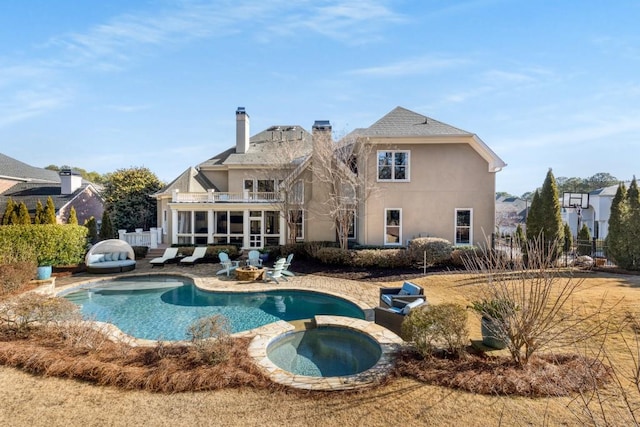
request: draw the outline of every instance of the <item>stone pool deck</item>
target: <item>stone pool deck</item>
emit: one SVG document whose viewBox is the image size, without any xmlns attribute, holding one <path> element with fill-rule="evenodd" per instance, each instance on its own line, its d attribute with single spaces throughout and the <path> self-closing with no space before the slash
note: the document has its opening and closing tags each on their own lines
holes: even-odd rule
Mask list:
<svg viewBox="0 0 640 427">
<path fill-rule="evenodd" d="M 322 292 L 344 298 L 355 303 L 364 311 L 366 320 L 355 319 L 338 316 L 316 316 L 315 321 L 316 325 L 333 325 L 358 330 L 371 336 L 380 343 L 383 353 L 378 363 L 370 369 L 362 373 L 346 377 L 310 377 L 295 375 L 277 367 L 267 357 L 266 350 L 269 343 L 283 333 L 294 330 L 296 326 L 292 323 L 280 321 L 255 329 L 234 334 L 253 338 L 249 350 L 258 365 L 274 382 L 292 387 L 313 390 L 342 390 L 360 388 L 379 382 L 389 371 L 393 364 L 393 354 L 404 343 L 399 337 L 385 328 L 373 323 L 373 307 L 377 306 L 381 284 L 340 279 L 314 275 L 296 275 L 278 283 L 272 282 L 263 282 L 237 281 L 232 272 L 230 276 L 215 274 L 220 268 L 220 264 L 197 264 L 193 266 L 184 266 L 169 264 L 162 267 L 152 267 L 147 260 L 139 260 L 135 270 L 126 273 L 110 274 L 97 274 L 83 273 L 71 276 L 57 278 L 49 289 L 55 294 L 78 286 L 115 278 L 156 275 L 177 275 L 191 278 L 197 286 L 205 290 L 218 291 L 252 292 L 256 291 L 292 289 Z M 135 345 L 155 345 L 155 341 L 137 339 L 125 336 L 118 328 L 109 324 L 99 324 L 117 339 L 125 339 Z"/>
</svg>

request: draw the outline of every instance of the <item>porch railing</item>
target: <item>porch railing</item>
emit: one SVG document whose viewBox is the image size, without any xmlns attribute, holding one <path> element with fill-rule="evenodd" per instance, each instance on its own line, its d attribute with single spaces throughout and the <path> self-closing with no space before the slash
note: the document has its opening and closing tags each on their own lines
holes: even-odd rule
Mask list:
<svg viewBox="0 0 640 427">
<path fill-rule="evenodd" d="M 174 190 L 172 194 L 172 202 L 175 203 L 270 203 L 281 200 L 279 192 L 252 192 L 248 191 L 238 192 L 220 192 L 210 191 L 206 193 L 200 192 L 181 192 Z"/>
<path fill-rule="evenodd" d="M 157 248 L 159 243 L 161 243 L 162 233 L 162 228 L 156 228 L 152 227 L 147 231 L 143 231 L 142 229 L 138 229 L 134 232 L 128 232 L 125 230 L 118 230 L 119 239 L 125 241 L 132 246 L 145 246 L 153 249 Z"/>
</svg>

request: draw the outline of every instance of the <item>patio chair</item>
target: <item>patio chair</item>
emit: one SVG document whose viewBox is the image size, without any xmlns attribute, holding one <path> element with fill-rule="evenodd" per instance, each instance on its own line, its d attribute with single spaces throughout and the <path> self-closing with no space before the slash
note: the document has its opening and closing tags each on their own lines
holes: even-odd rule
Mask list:
<svg viewBox="0 0 640 427">
<path fill-rule="evenodd" d="M 281 258 L 276 261 L 273 268 L 269 268 L 265 270 L 264 281 L 267 282 L 272 280 L 279 284 L 279 279 L 283 279 L 288 282 L 288 279 L 283 274 L 284 265 L 286 261 L 286 258 Z"/>
<path fill-rule="evenodd" d="M 220 252 L 218 255 L 221 264 L 223 268 L 215 273 L 218 275 L 226 273 L 227 276 L 229 276 L 231 271 L 232 271 L 239 267 L 239 261 L 234 261 L 230 260 L 228 254 L 224 252 Z"/>
<path fill-rule="evenodd" d="M 423 288 L 411 282 L 405 281 L 401 287 L 380 288 L 379 295 L 380 293 L 380 305 L 383 307 L 394 307 L 393 299 L 400 297 L 405 301 L 412 301 L 420 298 L 424 298 L 424 292 Z"/>
<path fill-rule="evenodd" d="M 422 298 L 418 298 L 410 301 L 402 299 L 401 297 L 394 299 L 395 306 L 389 307 L 375 307 L 374 309 L 375 323 L 388 329 L 397 335 L 402 337 L 402 324 L 409 313 L 413 309 L 427 303 L 423 295 Z"/>
<path fill-rule="evenodd" d="M 172 261 L 176 259 L 178 255 L 178 248 L 174 247 L 166 248 L 162 256 L 154 258 L 148 262 L 154 267 L 157 266 L 163 266 L 167 263 Z"/>
<path fill-rule="evenodd" d="M 262 267 L 262 263 L 263 263 L 262 259 L 260 257 L 260 252 L 257 250 L 250 250 L 248 254 L 247 265 L 249 266 Z"/>
<path fill-rule="evenodd" d="M 293 253 L 292 253 L 288 255 L 284 264 L 283 270 L 282 273 L 285 276 L 295 276 L 295 274 L 293 272 L 289 271 L 289 268 L 294 255 Z"/>
<path fill-rule="evenodd" d="M 194 250 L 192 255 L 184 258 L 180 260 L 180 264 L 183 265 L 193 265 L 203 259 L 206 253 L 207 247 L 205 246 L 203 247 L 196 247 Z"/>
</svg>

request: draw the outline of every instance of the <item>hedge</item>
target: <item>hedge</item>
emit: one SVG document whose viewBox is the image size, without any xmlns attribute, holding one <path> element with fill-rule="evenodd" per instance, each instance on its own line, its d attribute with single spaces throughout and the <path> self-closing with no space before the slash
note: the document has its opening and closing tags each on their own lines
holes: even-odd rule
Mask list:
<svg viewBox="0 0 640 427">
<path fill-rule="evenodd" d="M 79 225 L 59 224 L 43 224 L 41 225 L 14 225 L 0 226 L 0 253 L 8 253 L 25 252 L 24 256 L 36 261 L 40 265 L 50 265 L 55 266 L 76 265 L 83 262 L 87 243 L 87 228 Z"/>
</svg>

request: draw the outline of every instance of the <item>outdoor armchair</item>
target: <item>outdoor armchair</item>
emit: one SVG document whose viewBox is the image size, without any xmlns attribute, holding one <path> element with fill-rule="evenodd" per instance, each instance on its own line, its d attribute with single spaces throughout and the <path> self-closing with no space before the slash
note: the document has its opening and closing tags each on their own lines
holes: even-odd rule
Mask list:
<svg viewBox="0 0 640 427">
<path fill-rule="evenodd" d="M 410 301 L 399 298 L 395 299 L 394 302 L 395 306 L 389 307 L 375 307 L 374 309 L 375 323 L 388 329 L 396 334 L 396 335 L 401 336 L 402 332 L 402 324 L 411 310 L 426 303 L 426 300 L 423 295 L 422 298 L 418 298 Z"/>
<path fill-rule="evenodd" d="M 399 297 L 406 301 L 412 301 L 420 298 L 424 298 L 424 289 L 418 285 L 411 282 L 405 281 L 401 287 L 394 287 L 380 288 L 379 292 L 380 300 L 380 306 L 385 307 L 393 307 L 394 305 L 393 300 Z"/>
<path fill-rule="evenodd" d="M 239 261 L 232 261 L 226 252 L 219 252 L 218 255 L 220 263 L 223 268 L 216 273 L 218 275 L 226 273 L 227 276 L 229 276 L 230 272 L 238 268 L 239 266 Z"/>
</svg>

